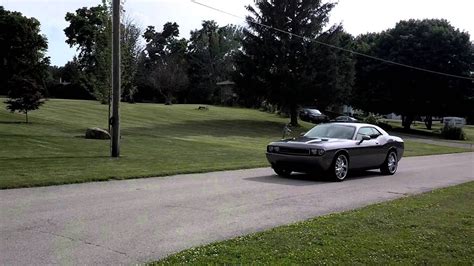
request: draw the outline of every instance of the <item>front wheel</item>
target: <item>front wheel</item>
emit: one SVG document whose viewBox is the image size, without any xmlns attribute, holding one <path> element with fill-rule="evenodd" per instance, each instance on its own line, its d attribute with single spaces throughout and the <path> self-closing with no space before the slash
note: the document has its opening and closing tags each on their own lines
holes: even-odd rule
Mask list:
<svg viewBox="0 0 474 266">
<path fill-rule="evenodd" d="M 283 177 L 287 177 L 291 175 L 292 171 L 288 169 L 278 167 L 274 167 L 276 168 L 273 168 L 274 172 L 278 175 Z"/>
<path fill-rule="evenodd" d="M 395 151 L 390 151 L 387 156 L 385 161 L 383 164 L 380 169 L 382 173 L 382 174 L 389 175 L 393 175 L 396 173 L 398 166 L 398 157 Z"/>
<path fill-rule="evenodd" d="M 332 177 L 334 180 L 339 182 L 343 181 L 347 177 L 349 170 L 349 160 L 347 155 L 342 153 L 337 155 L 336 156 L 330 169 L 330 173 Z"/>
</svg>

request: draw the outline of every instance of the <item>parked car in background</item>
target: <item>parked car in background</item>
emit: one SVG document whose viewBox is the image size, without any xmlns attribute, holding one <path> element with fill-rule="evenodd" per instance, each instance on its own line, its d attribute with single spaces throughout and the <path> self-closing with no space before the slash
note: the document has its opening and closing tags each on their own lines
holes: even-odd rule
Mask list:
<svg viewBox="0 0 474 266">
<path fill-rule="evenodd" d="M 466 125 L 466 121 L 464 118 L 456 117 L 444 117 L 442 121 L 445 126 L 453 127 L 457 127 L 461 128 L 465 126 Z"/>
<path fill-rule="evenodd" d="M 267 147 L 266 157 L 277 175 L 288 176 L 293 172 L 315 173 L 322 172 L 327 173 L 337 181 L 343 181 L 348 175 L 349 171 L 359 169 L 380 169 L 383 174 L 392 175 L 397 171 L 398 163 L 404 154 L 404 142 L 401 138 L 390 135 L 378 126 L 360 123 L 326 123 L 315 127 L 301 137 L 272 142 Z"/>
<path fill-rule="evenodd" d="M 317 124 L 322 123 L 330 121 L 329 120 L 328 116 L 322 113 L 317 109 L 308 108 L 304 108 L 300 110 L 299 115 L 300 119 L 304 121 L 313 123 Z"/>
<path fill-rule="evenodd" d="M 334 119 L 330 121 L 333 122 L 350 122 L 354 123 L 358 122 L 358 120 L 352 117 L 348 116 L 339 116 Z"/>
</svg>

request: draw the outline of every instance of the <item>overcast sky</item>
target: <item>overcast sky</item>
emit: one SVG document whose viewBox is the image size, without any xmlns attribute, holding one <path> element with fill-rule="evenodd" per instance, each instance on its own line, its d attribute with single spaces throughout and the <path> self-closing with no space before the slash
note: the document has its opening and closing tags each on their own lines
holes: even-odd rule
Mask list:
<svg viewBox="0 0 474 266">
<path fill-rule="evenodd" d="M 473 16 L 474 0 L 339 0 L 338 4 L 331 14 L 331 23 L 343 23 L 345 30 L 354 35 L 370 32 L 378 32 L 394 26 L 400 20 L 412 18 L 420 19 L 429 18 L 446 18 L 453 26 L 471 34 L 471 40 L 474 40 L 474 20 Z M 216 20 L 220 25 L 233 24 L 244 25 L 244 21 L 194 4 L 189 0 L 126 0 L 125 8 L 128 15 L 144 28 L 149 25 L 153 25 L 160 29 L 163 24 L 169 21 L 176 22 L 180 25 L 180 30 L 183 37 L 188 37 L 190 30 L 199 28 L 202 20 Z M 65 42 L 65 36 L 63 30 L 67 25 L 64 19 L 66 12 L 72 12 L 83 6 L 91 6 L 99 4 L 101 0 L 0 0 L 0 4 L 6 9 L 22 12 L 25 16 L 37 18 L 41 23 L 41 32 L 47 36 L 49 43 L 49 49 L 48 54 L 51 58 L 53 65 L 63 65 L 72 58 L 75 53 L 75 49 L 68 46 Z M 198 0 L 204 3 L 230 12 L 242 17 L 248 15 L 244 6 L 254 2 L 251 0 Z"/>
</svg>

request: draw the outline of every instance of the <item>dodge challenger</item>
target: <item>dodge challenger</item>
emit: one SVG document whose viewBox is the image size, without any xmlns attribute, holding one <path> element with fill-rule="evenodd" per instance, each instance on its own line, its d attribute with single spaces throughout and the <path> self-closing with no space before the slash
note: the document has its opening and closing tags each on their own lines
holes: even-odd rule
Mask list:
<svg viewBox="0 0 474 266">
<path fill-rule="evenodd" d="M 360 123 L 329 123 L 316 126 L 305 134 L 297 138 L 286 139 L 270 143 L 267 147 L 266 157 L 277 175 L 288 176 L 293 172 L 301 172 L 305 173 L 322 172 L 329 174 L 335 181 L 343 181 L 351 170 L 362 170 L 379 169 L 384 175 L 392 175 L 396 173 L 398 164 L 404 153 L 404 143 L 401 138 L 390 135 L 378 126 Z"/>
</svg>

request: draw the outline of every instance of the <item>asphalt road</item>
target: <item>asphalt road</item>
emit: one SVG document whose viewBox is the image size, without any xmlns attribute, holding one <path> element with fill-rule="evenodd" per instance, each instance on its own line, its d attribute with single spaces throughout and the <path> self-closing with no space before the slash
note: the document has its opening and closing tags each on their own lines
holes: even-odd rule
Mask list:
<svg viewBox="0 0 474 266">
<path fill-rule="evenodd" d="M 429 191 L 433 189 L 474 181 L 474 153 L 424 157 L 406 158 L 401 161 L 398 173 L 394 176 L 380 176 L 376 171 L 355 176 L 341 183 L 335 183 L 299 174 L 289 179 L 276 177 L 269 168 L 146 179 L 0 191 L 0 265 L 78 264 L 132 264 L 151 261 L 190 247 L 254 232 L 330 213 L 352 209 L 413 194 Z"/>
</svg>

